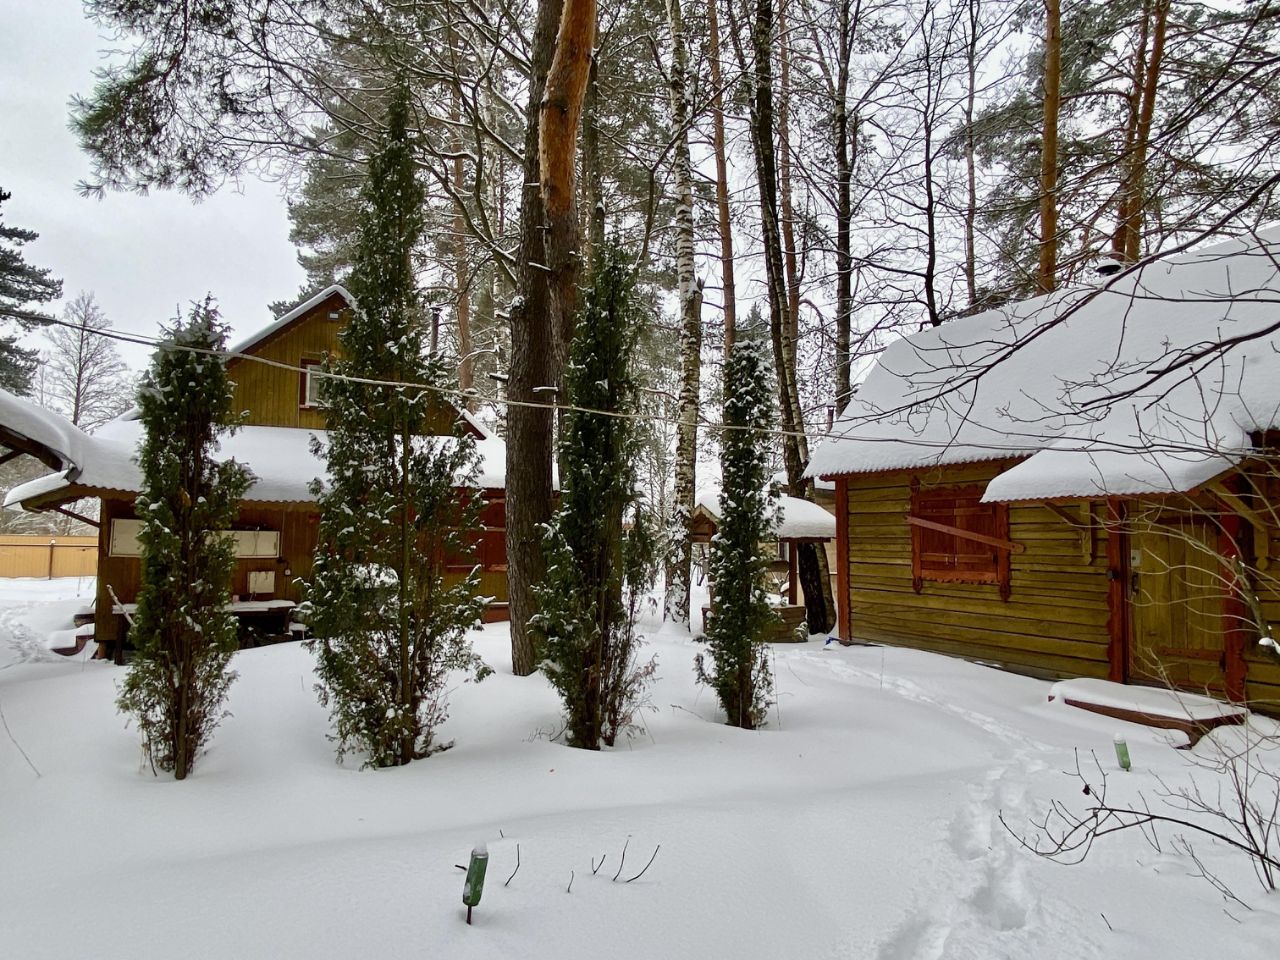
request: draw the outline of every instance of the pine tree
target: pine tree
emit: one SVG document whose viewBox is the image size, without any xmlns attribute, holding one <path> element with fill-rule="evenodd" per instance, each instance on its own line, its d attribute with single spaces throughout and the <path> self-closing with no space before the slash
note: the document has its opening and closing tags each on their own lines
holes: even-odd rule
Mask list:
<svg viewBox="0 0 1280 960">
<path fill-rule="evenodd" d="M 547 575 L 534 591 L 540 611 L 532 622 L 541 635 L 538 650 L 541 668 L 559 692 L 565 705 L 567 738 L 572 745 L 589 749 L 612 744 L 631 724 L 655 665 L 639 663 L 636 623 L 640 602 L 656 577 L 657 565 L 651 526 L 638 505 L 635 469 L 641 438 L 631 414 L 637 410 L 639 392 L 632 365 L 640 325 L 631 268 L 616 245 L 607 244 L 596 253 L 591 287 L 578 319 L 565 379 L 571 406 L 609 413 L 567 412 L 561 444 L 561 503 L 546 536 Z"/>
<path fill-rule="evenodd" d="M 15 319 L 22 330 L 28 330 L 44 316 L 23 308 L 29 304 L 49 302 L 61 295 L 62 281 L 53 278 L 47 268 L 37 268 L 26 262 L 21 250 L 23 245 L 37 239 L 38 233 L 0 223 L 0 319 Z M 36 352 L 18 347 L 17 337 L 11 334 L 0 335 L 0 388 L 23 395 L 29 391 L 31 378 L 37 359 Z M 0 189 L 0 206 L 12 196 Z"/>
<path fill-rule="evenodd" d="M 135 505 L 142 522 L 142 583 L 130 636 L 136 653 L 118 699 L 118 708 L 136 717 L 151 764 L 184 780 L 220 720 L 227 690 L 236 675 L 228 670 L 228 661 L 238 645 L 235 619 L 226 609 L 234 557 L 232 543 L 210 533 L 230 528 L 250 476 L 234 461 L 218 462 L 212 457 L 219 438 L 235 430 L 231 388 L 222 359 L 206 353 L 224 348 L 226 332 L 210 299 L 194 307 L 186 323 L 177 322 L 156 354 L 137 394 L 145 438 L 138 458 L 144 483 Z"/>
<path fill-rule="evenodd" d="M 754 730 L 764 722 L 773 684 L 765 657 L 764 636 L 774 617 L 767 596 L 765 581 L 768 559 L 761 546 L 769 537 L 776 491 L 770 486 L 764 432 L 773 424 L 767 373 L 769 361 L 763 340 L 747 339 L 739 333 L 725 366 L 725 397 L 723 413 L 721 517 L 709 562 L 715 599 L 704 638 L 711 663 L 700 653 L 695 661 L 698 680 L 714 688 L 730 725 Z"/>
<path fill-rule="evenodd" d="M 370 161 L 363 196 L 365 214 L 347 287 L 357 303 L 341 339 L 341 359 L 327 363 L 326 372 L 375 383 L 327 377 L 321 389 L 329 428 L 326 442 L 315 445 L 328 464 L 328 481 L 314 483 L 321 515 L 313 582 L 309 592 L 321 702 L 330 708 L 340 755 L 358 749 L 372 766 L 400 765 L 433 752 L 435 731 L 447 716 L 446 687 L 450 670 L 484 671 L 465 635 L 481 618 L 477 574 L 446 579 L 445 560 L 464 554 L 478 522 L 480 495 L 458 491 L 474 485 L 478 462 L 474 441 L 432 391 L 399 385 L 442 383 L 446 373 L 438 357 L 429 356 L 411 252 L 422 231 L 422 197 L 406 129 L 407 99 L 402 87 L 390 104 L 387 133 Z M 427 435 L 445 423 L 453 428 L 450 436 Z"/>
</svg>

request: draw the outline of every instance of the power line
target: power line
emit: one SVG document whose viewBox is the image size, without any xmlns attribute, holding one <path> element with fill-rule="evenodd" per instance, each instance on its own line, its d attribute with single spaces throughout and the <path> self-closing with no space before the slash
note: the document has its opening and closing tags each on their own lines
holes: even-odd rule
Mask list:
<svg viewBox="0 0 1280 960">
<path fill-rule="evenodd" d="M 565 411 L 637 421 L 678 425 L 685 421 L 652 413 L 604 410 L 572 404 L 504 398 L 433 384 L 385 380 L 326 372 L 248 353 L 178 344 L 158 337 L 98 328 L 50 317 L 40 317 L 43 326 L 54 325 L 141 346 L 181 350 L 227 360 L 243 360 L 298 374 L 306 373 L 340 381 L 399 390 L 417 390 L 463 401 L 478 400 L 491 404 L 557 411 Z M 747 430 L 770 437 L 801 437 L 807 440 L 849 440 L 900 444 L 922 448 L 945 450 L 960 443 L 955 438 L 932 440 L 908 436 L 891 437 L 859 435 L 855 429 L 831 430 L 816 436 L 800 431 L 790 431 L 780 428 L 751 428 L 710 420 L 699 415 L 697 425 L 714 430 Z M 1205 447 L 1170 441 L 1153 442 L 1153 438 L 1131 444 L 1099 438 L 1081 440 L 1080 447 L 1061 445 L 1067 438 L 1058 433 L 1026 432 L 1005 431 L 1006 437 L 1055 442 L 1055 449 L 1065 452 L 1090 452 L 1115 451 L 1189 453 L 1204 452 Z M 962 446 L 992 454 L 1023 456 L 1032 452 L 1025 443 L 976 442 L 965 439 Z M 890 410 L 880 413 L 880 419 L 901 411 Z M 919 464 L 923 469 L 933 464 Z"/>
</svg>

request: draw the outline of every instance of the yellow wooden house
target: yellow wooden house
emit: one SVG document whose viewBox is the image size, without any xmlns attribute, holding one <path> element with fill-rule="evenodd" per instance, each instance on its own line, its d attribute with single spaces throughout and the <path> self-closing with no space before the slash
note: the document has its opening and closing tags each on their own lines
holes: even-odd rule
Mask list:
<svg viewBox="0 0 1280 960">
<path fill-rule="evenodd" d="M 922 331 L 889 345 L 812 459 L 809 472 L 836 482 L 839 636 L 954 654 L 1037 676 L 1091 678 L 1194 690 L 1271 709 L 1280 703 L 1280 664 L 1271 636 L 1280 620 L 1280 458 L 1280 348 L 1274 303 L 1280 294 L 1280 231 L 1226 243 Z"/>
<path fill-rule="evenodd" d="M 339 352 L 338 336 L 350 314 L 352 297 L 336 284 L 307 299 L 231 349 L 227 369 L 235 390 L 235 407 L 246 412 L 246 425 L 221 443 L 219 454 L 247 465 L 256 477 L 244 497 L 233 529 L 237 558 L 232 584 L 233 608 L 243 620 L 277 636 L 288 627 L 288 613 L 302 597 L 303 584 L 310 574 L 319 518 L 310 483 L 324 474 L 324 463 L 311 452 L 312 436 L 324 437 L 325 413 L 318 403 L 318 368 L 326 355 Z M 98 574 L 93 635 L 102 648 L 120 655 L 120 639 L 140 582 L 139 522 L 133 508 L 142 480 L 134 458 L 144 432 L 134 411 L 87 435 L 56 415 L 6 394 L 0 398 L 0 441 L 12 450 L 33 454 L 55 471 L 12 490 L 6 499 L 7 508 L 68 511 L 75 501 L 94 497 L 101 502 L 98 520 L 86 520 L 98 527 Z M 446 435 L 459 418 L 474 436 L 481 459 L 479 482 L 486 500 L 476 558 L 458 561 L 458 576 L 480 562 L 483 594 L 493 598 L 485 618 L 506 618 L 505 497 L 505 445 L 465 410 L 441 400 L 435 428 Z"/>
</svg>

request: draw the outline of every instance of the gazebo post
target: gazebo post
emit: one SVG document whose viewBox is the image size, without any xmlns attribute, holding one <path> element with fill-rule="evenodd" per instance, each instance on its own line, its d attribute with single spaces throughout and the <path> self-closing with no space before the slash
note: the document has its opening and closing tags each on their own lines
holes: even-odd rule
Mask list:
<svg viewBox="0 0 1280 960">
<path fill-rule="evenodd" d="M 798 564 L 796 546 L 796 542 L 792 540 L 787 540 L 788 561 L 788 603 L 796 606 L 798 598 Z"/>
</svg>

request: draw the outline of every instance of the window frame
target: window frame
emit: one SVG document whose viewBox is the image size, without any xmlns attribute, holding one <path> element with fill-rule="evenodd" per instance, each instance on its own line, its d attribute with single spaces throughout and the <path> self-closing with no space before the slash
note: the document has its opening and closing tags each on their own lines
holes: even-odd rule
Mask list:
<svg viewBox="0 0 1280 960">
<path fill-rule="evenodd" d="M 299 391 L 299 405 L 301 409 L 314 410 L 322 410 L 326 406 L 320 399 L 318 395 L 319 378 L 313 374 L 324 364 L 321 359 L 303 357 L 300 362 L 301 369 Z M 317 396 L 313 402 L 311 395 L 311 385 L 314 381 L 317 385 Z"/>
</svg>

